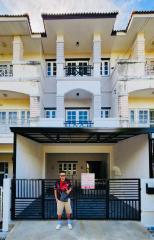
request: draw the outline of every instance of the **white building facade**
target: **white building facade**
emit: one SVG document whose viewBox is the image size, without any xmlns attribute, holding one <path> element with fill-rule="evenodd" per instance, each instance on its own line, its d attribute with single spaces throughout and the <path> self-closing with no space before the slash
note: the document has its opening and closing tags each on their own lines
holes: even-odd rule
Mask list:
<svg viewBox="0 0 154 240">
<path fill-rule="evenodd" d="M 16 179 L 55 179 L 62 169 L 75 180 L 81 180 L 81 173 L 95 173 L 96 179 L 143 179 L 148 181 L 154 176 L 153 163 L 153 139 L 152 135 L 154 122 L 154 33 L 153 29 L 154 19 L 154 12 L 133 12 L 126 30 L 114 31 L 114 24 L 118 13 L 111 13 L 53 14 L 42 14 L 45 32 L 41 33 L 32 33 L 28 15 L 16 16 L 0 16 L 0 37 L 1 41 L 0 49 L 0 170 L 1 183 L 3 178 L 10 177 Z M 145 224 L 149 224 L 148 213 L 154 214 L 153 210 L 146 210 L 146 203 L 142 216 L 144 213 Z M 20 214 L 13 209 L 12 212 L 22 218 Z M 129 200 L 129 206 L 135 209 L 134 205 Z M 138 204 L 137 211 L 142 210 Z M 127 215 L 122 217 L 127 220 Z M 144 195 L 147 190 L 143 189 Z M 140 205 L 140 194 L 138 200 Z M 137 219 L 141 218 L 137 215 Z"/>
</svg>

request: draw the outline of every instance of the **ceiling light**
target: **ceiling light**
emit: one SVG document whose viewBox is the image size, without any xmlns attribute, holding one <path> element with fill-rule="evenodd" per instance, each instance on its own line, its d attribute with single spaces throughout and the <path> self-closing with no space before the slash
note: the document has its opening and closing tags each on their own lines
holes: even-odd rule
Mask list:
<svg viewBox="0 0 154 240">
<path fill-rule="evenodd" d="M 77 47 L 79 47 L 79 41 L 77 41 L 76 44 Z"/>
<path fill-rule="evenodd" d="M 1 94 L 4 96 L 2 97 L 7 97 L 9 95 L 5 93 Z"/>
</svg>

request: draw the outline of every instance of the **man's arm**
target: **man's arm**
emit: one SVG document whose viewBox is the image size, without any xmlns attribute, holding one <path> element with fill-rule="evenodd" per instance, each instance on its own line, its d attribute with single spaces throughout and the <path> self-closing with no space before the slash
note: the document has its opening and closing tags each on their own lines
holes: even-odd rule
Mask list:
<svg viewBox="0 0 154 240">
<path fill-rule="evenodd" d="M 70 181 L 69 188 L 66 192 L 67 192 L 68 195 L 72 190 L 72 186 Z"/>
<path fill-rule="evenodd" d="M 54 189 L 54 193 L 56 201 L 58 201 L 57 195 L 57 191 L 58 190 Z"/>
</svg>

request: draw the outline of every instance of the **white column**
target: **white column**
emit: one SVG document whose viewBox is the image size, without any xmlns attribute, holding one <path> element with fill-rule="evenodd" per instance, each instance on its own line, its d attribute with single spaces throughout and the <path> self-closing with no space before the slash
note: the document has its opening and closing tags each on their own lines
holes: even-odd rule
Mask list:
<svg viewBox="0 0 154 240">
<path fill-rule="evenodd" d="M 121 127 L 128 127 L 129 116 L 128 99 L 128 95 L 127 91 L 126 82 L 122 81 L 120 81 L 118 85 L 118 110 L 119 116 Z"/>
<path fill-rule="evenodd" d="M 138 33 L 134 43 L 133 45 L 132 52 L 132 59 L 136 60 L 138 63 L 136 65 L 136 70 L 135 68 L 136 74 L 137 72 L 140 77 L 140 75 L 144 75 L 145 71 L 145 40 L 144 33 Z"/>
<path fill-rule="evenodd" d="M 93 110 L 94 114 L 94 119 L 100 119 L 101 117 L 101 95 L 94 95 L 93 99 L 93 103 L 94 111 Z"/>
<path fill-rule="evenodd" d="M 13 40 L 13 63 L 18 63 L 23 60 L 23 44 L 22 40 L 20 36 L 15 36 Z"/>
<path fill-rule="evenodd" d="M 99 33 L 94 33 L 93 42 L 93 65 L 94 69 L 93 73 L 94 77 L 98 77 L 100 76 L 100 72 L 101 56 L 101 37 Z"/>
<path fill-rule="evenodd" d="M 20 36 L 15 36 L 13 40 L 13 61 L 12 59 L 13 67 L 13 76 L 17 78 L 20 78 L 23 73 L 22 70 L 23 72 L 22 68 L 21 61 L 23 61 L 23 44 L 22 40 Z"/>
<path fill-rule="evenodd" d="M 56 116 L 57 120 L 62 127 L 65 121 L 65 111 L 64 107 L 65 109 L 64 104 L 64 96 L 57 96 L 56 99 L 56 108 L 57 106 L 56 111 Z"/>
<path fill-rule="evenodd" d="M 64 66 L 65 62 L 64 55 L 64 39 L 63 35 L 59 35 L 61 34 L 57 35 L 56 48 L 56 55 L 57 71 L 57 77 L 63 77 L 64 75 Z"/>
<path fill-rule="evenodd" d="M 11 179 L 9 178 L 7 178 L 3 180 L 3 218 L 2 229 L 5 233 L 6 232 L 9 230 L 9 226 L 11 219 L 11 210 L 10 212 L 11 204 Z"/>
<path fill-rule="evenodd" d="M 38 96 L 30 96 L 30 118 L 33 120 L 37 120 L 40 116 L 40 97 Z"/>
</svg>

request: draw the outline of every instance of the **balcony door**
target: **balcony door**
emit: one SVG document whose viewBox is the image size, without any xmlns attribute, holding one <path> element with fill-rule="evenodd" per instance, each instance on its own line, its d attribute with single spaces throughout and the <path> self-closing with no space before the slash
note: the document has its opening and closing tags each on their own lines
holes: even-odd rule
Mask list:
<svg viewBox="0 0 154 240">
<path fill-rule="evenodd" d="M 89 119 L 89 111 L 87 110 L 82 109 L 80 110 L 74 109 L 74 110 L 72 109 L 70 110 L 66 110 L 66 121 L 71 122 L 69 123 L 74 123 L 74 124 L 78 122 L 79 123 L 83 123 L 88 121 Z"/>
<path fill-rule="evenodd" d="M 87 67 L 88 65 L 88 61 L 83 61 L 84 60 L 80 61 L 70 61 L 66 62 L 66 67 L 67 71 L 66 74 L 67 76 L 71 75 L 75 76 L 78 75 L 82 76 L 84 75 L 88 75 L 88 71 Z"/>
</svg>

